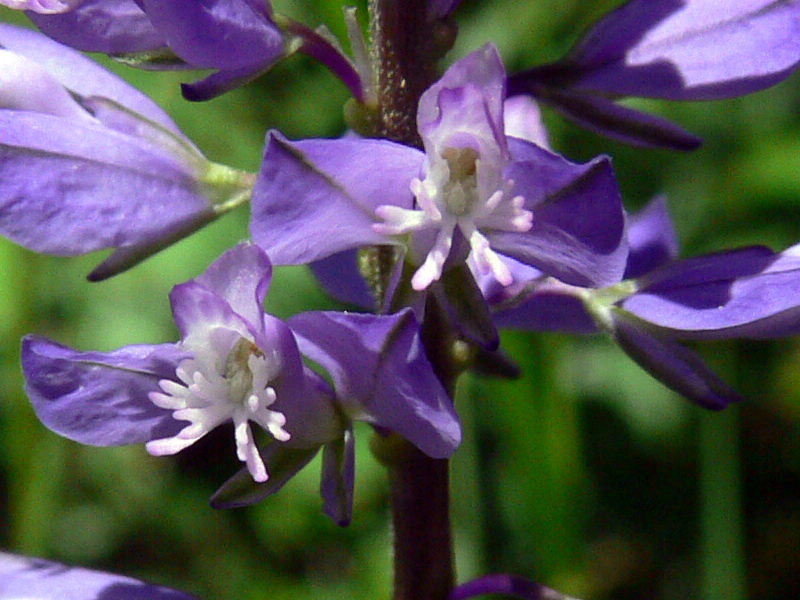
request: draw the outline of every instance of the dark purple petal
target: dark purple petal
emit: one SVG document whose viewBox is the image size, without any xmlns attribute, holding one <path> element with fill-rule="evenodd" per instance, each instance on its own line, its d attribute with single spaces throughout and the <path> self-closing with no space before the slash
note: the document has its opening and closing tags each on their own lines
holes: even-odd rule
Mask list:
<svg viewBox="0 0 800 600">
<path fill-rule="evenodd" d="M 514 193 L 525 197 L 525 208 L 533 212 L 533 227 L 526 233 L 494 231 L 487 236 L 493 248 L 500 252 L 537 268 L 570 284 L 588 287 L 602 287 L 619 282 L 625 269 L 628 251 L 624 237 L 625 219 L 618 188 L 608 159 L 601 157 L 583 165 L 571 163 L 561 157 L 521 140 L 511 139 L 511 148 L 515 160 L 506 170 L 506 176 L 515 182 Z"/>
<path fill-rule="evenodd" d="M 176 231 L 202 224 L 215 217 L 209 202 L 200 192 L 190 166 L 180 163 L 157 148 L 134 138 L 91 123 L 75 123 L 53 116 L 28 112 L 0 111 L 0 233 L 25 247 L 41 252 L 62 255 L 76 255 L 104 248 L 156 246 Z"/>
<path fill-rule="evenodd" d="M 765 338 L 800 334 L 800 255 L 796 246 L 779 255 L 764 247 L 754 247 L 703 256 L 673 263 L 645 277 L 642 290 L 620 303 L 624 309 L 656 326 L 670 330 L 669 335 L 673 337 L 696 339 L 728 339 L 734 337 Z"/>
<path fill-rule="evenodd" d="M 149 584 L 124 576 L 65 565 L 41 559 L 0 553 L 0 598 L 7 600 L 19 599 L 44 600 L 198 600 L 193 596 L 176 590 Z"/>
<path fill-rule="evenodd" d="M 326 292 L 339 301 L 352 304 L 366 310 L 374 310 L 376 301 L 358 267 L 358 250 L 354 249 L 338 253 L 317 261 L 310 263 L 309 267 Z"/>
<path fill-rule="evenodd" d="M 29 17 L 37 27 L 52 39 L 78 50 L 111 54 L 116 54 L 149 51 L 166 47 L 164 36 L 156 31 L 148 17 L 134 0 L 87 0 L 73 10 L 60 14 L 44 14 L 28 13 Z"/>
<path fill-rule="evenodd" d="M 706 366 L 698 355 L 668 338 L 661 333 L 651 330 L 650 326 L 618 310 L 614 316 L 614 322 L 612 336 L 618 345 L 640 366 L 666 386 L 682 395 L 689 400 L 706 408 L 714 410 L 723 409 L 731 403 L 741 401 L 741 397 Z"/>
<path fill-rule="evenodd" d="M 264 160 L 253 191 L 251 233 L 253 240 L 266 250 L 274 264 L 305 264 L 348 249 L 367 245 L 392 243 L 391 239 L 372 231 L 372 224 L 377 221 L 373 211 L 378 205 L 389 204 L 411 209 L 413 197 L 409 187 L 412 178 L 418 175 L 423 156 L 418 150 L 383 140 L 349 139 L 289 142 L 276 133 L 270 133 L 267 139 Z"/>
<path fill-rule="evenodd" d="M 196 0 L 192 2 L 181 0 L 143 0 L 144 9 L 158 31 L 165 36 L 170 47 L 182 58 L 194 66 L 202 68 L 235 69 L 273 62 L 283 51 L 283 38 L 281 32 L 266 16 L 264 11 L 254 8 L 254 4 L 245 0 Z"/>
<path fill-rule="evenodd" d="M 355 470 L 355 442 L 352 427 L 348 427 L 341 439 L 332 441 L 324 446 L 321 479 L 321 493 L 324 503 L 324 511 L 338 526 L 345 526 L 350 523 L 352 516 Z"/>
<path fill-rule="evenodd" d="M 543 284 L 534 287 L 532 291 L 523 295 L 523 299 L 506 309 L 502 309 L 495 313 L 495 324 L 501 328 L 542 331 L 553 331 L 584 335 L 597 333 L 598 329 L 579 298 L 556 285 Z"/>
<path fill-rule="evenodd" d="M 68 89 L 81 97 L 99 96 L 110 99 L 178 134 L 177 127 L 169 116 L 152 100 L 118 77 L 83 55 L 72 49 L 57 43 L 43 35 L 34 31 L 0 23 L 0 46 L 31 59 L 49 72 Z"/>
<path fill-rule="evenodd" d="M 675 259 L 678 253 L 678 240 L 673 224 L 666 209 L 665 197 L 660 196 L 655 198 L 644 208 L 637 213 L 629 216 L 627 226 L 627 236 L 630 252 L 624 278 L 629 279 L 639 277 Z"/>
<path fill-rule="evenodd" d="M 449 458 L 461 441 L 460 423 L 452 404 L 426 357 L 419 336 L 418 325 L 411 311 L 407 310 L 395 315 L 387 316 L 325 312 L 302 313 L 291 318 L 288 323 L 297 336 L 302 353 L 325 368 L 333 379 L 338 399 L 343 404 L 345 413 L 355 418 L 396 432 L 416 445 L 424 452 L 434 458 Z"/>
<path fill-rule="evenodd" d="M 460 1 L 461 0 L 428 0 L 428 12 L 429 18 L 434 18 L 438 19 L 446 17 L 456 9 Z"/>
<path fill-rule="evenodd" d="M 186 100 L 198 102 L 212 99 L 253 80 L 270 68 L 274 64 L 274 60 L 267 63 L 244 67 L 239 69 L 231 69 L 219 71 L 191 84 L 181 84 L 182 95 Z"/>
<path fill-rule="evenodd" d="M 551 88 L 526 79 L 521 73 L 509 79 L 509 94 L 532 94 L 542 102 L 546 103 L 569 119 L 589 130 L 624 143 L 645 147 L 662 148 L 683 151 L 693 150 L 701 145 L 703 140 L 665 119 L 644 113 L 634 109 L 618 105 L 606 98 L 576 91 Z"/>
<path fill-rule="evenodd" d="M 493 594 L 500 594 L 526 600 L 578 600 L 575 598 L 566 596 L 552 589 L 525 578 L 504 574 L 485 576 L 457 586 L 450 596 L 450 600 L 463 600 L 479 596 Z"/>
<path fill-rule="evenodd" d="M 671 0 L 663 2 L 632 0 L 597 23 L 564 60 L 541 69 L 537 79 L 546 80 L 555 87 L 564 84 L 583 90 L 620 95 L 654 97 L 678 100 L 706 100 L 732 97 L 750 93 L 774 85 L 790 74 L 800 62 L 800 4 L 781 0 L 729 0 L 714 2 L 707 0 Z"/>
<path fill-rule="evenodd" d="M 271 443 L 259 450 L 270 478 L 264 482 L 256 482 L 246 467 L 241 469 L 224 483 L 215 493 L 210 500 L 210 504 L 213 508 L 220 509 L 238 508 L 255 504 L 277 492 L 318 454 L 319 447 L 295 449 L 289 448 L 277 443 Z"/>
<path fill-rule="evenodd" d="M 149 392 L 159 391 L 158 382 L 163 379 L 175 379 L 175 372 L 178 362 L 189 356 L 175 345 L 133 345 L 111 352 L 80 352 L 37 336 L 28 336 L 23 339 L 21 355 L 26 384 L 25 389 L 40 420 L 49 428 L 60 435 L 84 444 L 100 446 L 111 446 L 139 443 L 174 435 L 185 425 L 172 418 L 172 412 L 156 407 L 148 397 Z"/>
</svg>

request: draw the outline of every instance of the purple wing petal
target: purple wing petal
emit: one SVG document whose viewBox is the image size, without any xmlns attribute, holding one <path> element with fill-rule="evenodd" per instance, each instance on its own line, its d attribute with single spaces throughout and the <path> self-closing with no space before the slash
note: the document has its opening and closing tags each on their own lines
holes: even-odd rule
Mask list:
<svg viewBox="0 0 800 600">
<path fill-rule="evenodd" d="M 645 370 L 665 385 L 695 403 L 708 409 L 717 410 L 723 409 L 731 403 L 741 401 L 741 397 L 705 365 L 697 354 L 660 334 L 653 332 L 645 325 L 621 312 L 617 312 L 614 324 L 613 338 L 624 351 Z"/>
<path fill-rule="evenodd" d="M 107 600 L 197 600 L 197 598 L 176 590 L 149 584 L 124 576 L 65 565 L 41 559 L 0 553 L 0 598 L 7 600 L 26 598 L 32 600 L 88 600 L 92 598 Z"/>
<path fill-rule="evenodd" d="M 434 458 L 449 458 L 461 441 L 460 423 L 452 404 L 426 357 L 419 337 L 418 326 L 412 312 L 407 310 L 392 316 L 383 316 L 326 312 L 303 313 L 290 319 L 288 323 L 297 336 L 302 353 L 325 368 L 333 379 L 339 400 L 343 403 L 345 412 L 353 417 L 396 432 L 418 446 L 421 450 Z"/>
<path fill-rule="evenodd" d="M 251 81 L 270 68 L 275 61 L 268 62 L 237 69 L 229 69 L 216 72 L 201 80 L 188 84 L 182 84 L 181 87 L 184 98 L 190 101 L 206 101 L 217 97 L 231 90 L 241 86 Z"/>
<path fill-rule="evenodd" d="M 165 39 L 153 26 L 149 18 L 141 9 L 135 0 L 87 0 L 73 10 L 59 14 L 28 14 L 34 24 L 50 38 L 77 50 L 115 54 L 150 51 L 166 47 Z"/>
<path fill-rule="evenodd" d="M 26 391 L 39 418 L 48 428 L 65 437 L 88 445 L 109 446 L 139 443 L 175 435 L 184 426 L 172 417 L 172 412 L 157 407 L 149 400 L 148 393 L 159 390 L 158 382 L 163 379 L 174 379 L 177 363 L 188 355 L 172 344 L 128 346 L 109 353 L 77 351 L 37 336 L 27 336 L 22 340 L 22 366 L 26 381 Z"/>
<path fill-rule="evenodd" d="M 391 243 L 390 239 L 373 231 L 372 224 L 378 220 L 374 215 L 375 207 L 386 203 L 410 209 L 414 198 L 409 187 L 411 179 L 418 175 L 423 156 L 420 151 L 387 141 L 358 139 L 320 140 L 289 142 L 276 133 L 270 133 L 267 139 L 264 161 L 253 191 L 251 233 L 253 240 L 266 250 L 274 264 L 306 264 L 345 250 L 366 245 Z"/>
<path fill-rule="evenodd" d="M 158 241 L 195 222 L 206 222 L 214 216 L 209 201 L 200 194 L 189 168 L 141 141 L 92 123 L 76 123 L 45 114 L 0 110 L 0 232 L 17 243 L 40 252 L 63 255 L 74 255 L 111 247 L 158 245 Z"/>
<path fill-rule="evenodd" d="M 196 0 L 192 2 L 181 0 L 143 0 L 144 8 L 157 30 L 165 36 L 171 48 L 182 58 L 194 66 L 204 68 L 236 69 L 271 62 L 283 52 L 283 38 L 280 31 L 271 21 L 265 18 L 264 11 L 255 9 L 248 0 Z"/>
<path fill-rule="evenodd" d="M 624 271 L 628 250 L 624 237 L 625 219 L 618 189 L 609 160 L 601 157 L 583 165 L 575 164 L 525 141 L 513 139 L 511 147 L 515 160 L 506 171 L 507 177 L 515 182 L 514 193 L 525 197 L 525 207 L 533 212 L 533 227 L 526 233 L 495 231 L 488 236 L 494 249 L 520 261 L 533 266 L 570 284 L 588 287 L 601 287 L 619 282 Z"/>
<path fill-rule="evenodd" d="M 600 20 L 564 60 L 540 69 L 540 75 L 556 85 L 560 82 L 580 89 L 620 95 L 654 97 L 678 100 L 704 100 L 726 98 L 750 93 L 774 85 L 793 71 L 800 62 L 800 4 L 793 1 L 767 0 L 671 0 L 665 3 L 648 0 L 633 0 Z"/>
<path fill-rule="evenodd" d="M 796 247 L 778 255 L 766 248 L 756 247 L 718 253 L 673 263 L 647 277 L 641 290 L 621 303 L 623 308 L 649 323 L 670 330 L 669 335 L 694 339 L 728 339 L 732 337 L 766 338 L 800 334 L 800 253 Z"/>
<path fill-rule="evenodd" d="M 127 108 L 152 120 L 175 133 L 179 133 L 177 127 L 170 118 L 156 103 L 134 88 L 96 63 L 74 50 L 58 43 L 37 32 L 0 23 L 0 46 L 31 59 L 49 72 L 68 89 L 83 97 L 99 96 L 111 99 Z"/>
</svg>

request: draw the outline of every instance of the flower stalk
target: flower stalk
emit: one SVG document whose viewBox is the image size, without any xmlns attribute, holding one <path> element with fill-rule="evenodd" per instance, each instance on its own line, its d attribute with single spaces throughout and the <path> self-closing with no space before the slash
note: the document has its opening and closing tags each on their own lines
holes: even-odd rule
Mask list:
<svg viewBox="0 0 800 600">
<path fill-rule="evenodd" d="M 455 581 L 451 530 L 449 516 L 449 463 L 447 459 L 432 459 L 404 441 L 377 438 L 374 448 L 388 467 L 394 541 L 394 600 L 449 600 Z M 436 79 L 437 54 L 431 46 L 435 25 L 429 23 L 426 0 L 371 0 L 369 6 L 373 64 L 377 71 L 378 123 L 377 136 L 422 149 L 417 126 L 417 109 L 421 95 Z M 442 311 L 431 298 L 422 327 L 422 337 L 426 352 L 442 384 L 452 399 L 455 386 L 456 369 L 450 352 L 451 338 Z"/>
</svg>

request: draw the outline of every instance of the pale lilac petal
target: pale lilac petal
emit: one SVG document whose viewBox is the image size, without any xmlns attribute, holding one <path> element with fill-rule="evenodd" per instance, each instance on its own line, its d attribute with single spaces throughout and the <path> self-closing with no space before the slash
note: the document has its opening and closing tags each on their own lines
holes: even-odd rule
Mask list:
<svg viewBox="0 0 800 600">
<path fill-rule="evenodd" d="M 148 17 L 135 0 L 86 0 L 73 10 L 59 14 L 29 14 L 30 18 L 36 26 L 50 38 L 77 50 L 115 54 L 142 52 L 165 48 L 166 42 L 163 35 L 156 30 Z"/>
<path fill-rule="evenodd" d="M 160 390 L 158 383 L 163 379 L 175 379 L 176 365 L 188 355 L 173 344 L 129 346 L 109 353 L 77 351 L 37 336 L 27 336 L 23 341 L 21 354 L 23 371 L 26 379 L 26 391 L 39 418 L 48 428 L 65 437 L 87 445 L 110 446 L 139 443 L 175 435 L 185 424 L 173 419 L 171 411 L 159 408 L 150 401 L 149 394 Z"/>
<path fill-rule="evenodd" d="M 413 196 L 409 187 L 411 179 L 419 174 L 423 155 L 420 151 L 387 141 L 358 139 L 316 140 L 289 142 L 276 133 L 269 133 L 264 159 L 253 193 L 251 234 L 254 241 L 266 250 L 274 264 L 306 264 L 345 250 L 371 244 L 394 243 L 389 237 L 374 232 L 372 226 L 377 220 L 373 212 L 378 205 L 389 204 L 406 208 L 412 208 Z"/>
<path fill-rule="evenodd" d="M 541 112 L 536 102 L 532 97 L 525 95 L 518 95 L 504 100 L 504 124 L 506 136 L 519 138 L 549 150 L 550 149 L 549 136 L 541 116 Z"/>
<path fill-rule="evenodd" d="M 429 157 L 439 157 L 446 146 L 461 147 L 471 147 L 476 140 L 480 147 L 474 148 L 485 161 L 489 157 L 506 155 L 503 115 L 503 104 L 505 97 L 505 72 L 497 49 L 490 43 L 450 66 L 442 77 L 421 96 L 417 116 L 418 129 L 425 145 L 425 150 Z"/>
<path fill-rule="evenodd" d="M 193 596 L 176 590 L 149 584 L 124 576 L 60 564 L 46 560 L 4 553 L 0 552 L 0 600 L 198 600 Z"/>
<path fill-rule="evenodd" d="M 527 232 L 492 231 L 487 236 L 492 246 L 497 251 L 535 267 L 570 284 L 588 287 L 603 287 L 620 281 L 625 268 L 628 250 L 624 237 L 625 220 L 618 189 L 609 160 L 601 157 L 583 165 L 571 163 L 559 156 L 521 140 L 511 139 L 511 148 L 515 160 L 506 170 L 505 176 L 515 182 L 514 193 L 524 196 L 525 208 L 533 211 L 533 227 Z"/>
<path fill-rule="evenodd" d="M 441 385 L 425 355 L 419 336 L 417 321 L 410 310 L 395 315 L 385 316 L 326 312 L 303 313 L 290 318 L 289 325 L 296 334 L 302 353 L 325 368 L 333 379 L 338 398 L 351 418 L 364 421 L 396 432 L 416 445 L 424 452 L 434 458 L 448 458 L 461 442 L 461 428 L 451 400 Z"/>
<path fill-rule="evenodd" d="M 159 240 L 171 236 L 174 231 L 205 223 L 215 216 L 208 200 L 200 194 L 190 166 L 180 163 L 158 149 L 132 137 L 120 134 L 98 124 L 72 122 L 45 114 L 0 110 L 0 233 L 18 243 L 39 252 L 63 255 L 74 255 L 111 247 L 158 245 Z"/>
<path fill-rule="evenodd" d="M 283 52 L 283 37 L 275 25 L 265 17 L 264 11 L 258 10 L 246 0 L 196 0 L 190 3 L 183 0 L 143 0 L 144 9 L 158 31 L 165 36 L 170 47 L 182 58 L 194 66 L 204 68 L 237 69 L 258 64 L 268 64 Z"/>
<path fill-rule="evenodd" d="M 58 13 L 70 11 L 87 0 L 0 0 L 0 5 L 8 7 L 12 9 L 19 10 L 32 11 L 36 13 Z"/>
<path fill-rule="evenodd" d="M 201 275 L 193 281 L 212 291 L 227 302 L 231 309 L 245 320 L 255 325 L 260 325 L 263 313 L 263 302 L 269 288 L 272 275 L 272 266 L 265 252 L 259 247 L 253 244 L 242 243 L 227 251 L 218 259 Z"/>
<path fill-rule="evenodd" d="M 180 135 L 177 127 L 165 111 L 149 98 L 121 79 L 77 51 L 60 44 L 37 32 L 5 24 L 0 24 L 0 46 L 34 61 L 47 71 L 69 90 L 83 97 L 99 96 L 110 99 Z"/>
</svg>

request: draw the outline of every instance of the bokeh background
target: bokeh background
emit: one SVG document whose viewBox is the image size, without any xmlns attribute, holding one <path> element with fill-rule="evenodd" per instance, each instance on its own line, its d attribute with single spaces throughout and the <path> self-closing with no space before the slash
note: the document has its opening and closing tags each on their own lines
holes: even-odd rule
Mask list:
<svg viewBox="0 0 800 600">
<path fill-rule="evenodd" d="M 507 332 L 502 345 L 523 367 L 524 377 L 509 383 L 468 376 L 461 381 L 458 403 L 465 425 L 465 442 L 453 461 L 453 515 L 460 581 L 485 572 L 514 572 L 586 599 L 788 600 L 800 597 L 800 346 L 797 340 L 699 345 L 708 362 L 749 399 L 745 404 L 714 415 L 698 409 L 655 382 L 605 339 Z M 218 431 L 175 458 L 151 458 L 142 447 L 87 448 L 57 437 L 38 423 L 23 393 L 18 352 L 20 336 L 33 331 L 81 349 L 110 350 L 126 344 L 177 340 L 166 296 L 173 285 L 196 276 L 224 250 L 247 236 L 247 210 L 243 208 L 124 274 L 100 284 L 88 284 L 84 277 L 103 256 L 66 259 L 38 256 L 0 238 L 0 548 L 126 574 L 186 590 L 208 600 L 388 598 L 391 578 L 386 478 L 368 451 L 369 428 L 360 428 L 354 521 L 341 530 L 321 514 L 316 460 L 276 496 L 248 509 L 218 512 L 208 508 L 207 498 L 237 467 L 229 430 Z M 740 100 L 686 105 L 641 100 L 631 103 L 672 119 L 706 139 L 703 147 L 690 155 L 632 148 L 586 133 L 545 111 L 554 149 L 581 162 L 601 153 L 611 154 L 628 209 L 634 211 L 658 193 L 666 194 L 686 256 L 739 245 L 765 244 L 780 250 L 800 240 L 800 74 L 774 88 Z M 343 86 L 327 71 L 303 57 L 293 57 L 251 85 L 199 106 L 181 100 L 178 83 L 195 77 L 190 73 L 142 73 L 114 64 L 111 68 L 156 99 L 211 159 L 254 171 L 258 168 L 265 130 L 275 127 L 291 138 L 337 136 L 344 131 L 341 107 L 348 96 Z M 592 20 L 620 2 L 565 0 L 464 0 L 456 18 L 462 31 L 449 62 L 491 40 L 498 46 L 510 71 L 560 57 Z M 302 310 L 334 307 L 304 268 L 280 268 L 267 300 L 266 310 L 283 317 Z M 312 25 L 325 24 L 344 37 L 340 1 L 275 1 L 276 8 Z M 1 8 L 0 20 L 23 23 L 25 18 Z"/>
</svg>

